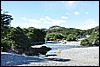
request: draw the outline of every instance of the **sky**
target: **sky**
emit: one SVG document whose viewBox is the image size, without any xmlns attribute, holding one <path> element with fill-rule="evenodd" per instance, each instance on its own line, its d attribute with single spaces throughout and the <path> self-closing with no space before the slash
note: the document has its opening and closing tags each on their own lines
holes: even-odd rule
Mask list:
<svg viewBox="0 0 100 67">
<path fill-rule="evenodd" d="M 13 19 L 11 22 L 11 26 L 14 27 L 18 27 L 18 26 L 22 28 L 34 27 L 37 28 L 47 28 L 47 29 L 52 26 L 57 25 L 62 27 L 71 28 L 81 29 L 84 30 L 89 29 L 95 27 L 99 25 L 99 1 L 1 1 L 1 7 L 4 11 L 8 11 L 8 14 L 12 15 Z"/>
</svg>

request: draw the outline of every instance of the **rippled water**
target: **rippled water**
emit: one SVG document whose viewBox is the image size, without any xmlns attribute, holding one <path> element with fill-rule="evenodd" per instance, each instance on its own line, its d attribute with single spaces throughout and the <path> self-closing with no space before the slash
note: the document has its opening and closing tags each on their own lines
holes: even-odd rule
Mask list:
<svg viewBox="0 0 100 67">
<path fill-rule="evenodd" d="M 60 50 L 65 49 L 74 48 L 81 47 L 77 45 L 72 45 L 64 44 L 57 42 L 46 42 L 46 45 L 52 48 L 52 50 L 62 49 Z"/>
<path fill-rule="evenodd" d="M 64 44 L 57 42 L 46 42 L 45 44 L 49 47 L 51 47 L 53 49 L 46 53 L 49 54 L 56 54 L 58 50 L 61 50 L 73 48 L 77 48 L 82 47 L 77 45 L 72 45 Z"/>
</svg>

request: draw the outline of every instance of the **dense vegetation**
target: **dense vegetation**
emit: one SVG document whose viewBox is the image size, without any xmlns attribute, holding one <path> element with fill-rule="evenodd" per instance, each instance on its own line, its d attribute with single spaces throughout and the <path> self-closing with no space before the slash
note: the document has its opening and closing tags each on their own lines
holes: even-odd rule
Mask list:
<svg viewBox="0 0 100 67">
<path fill-rule="evenodd" d="M 3 51 L 9 51 L 21 49 L 22 52 L 26 52 L 30 50 L 31 45 L 37 45 L 45 43 L 45 41 L 57 41 L 58 39 L 62 40 L 73 41 L 77 41 L 79 37 L 80 38 L 86 37 L 86 35 L 90 35 L 91 36 L 81 41 L 81 45 L 86 46 L 99 46 L 99 26 L 96 27 L 91 29 L 86 30 L 82 30 L 73 28 L 68 28 L 57 26 L 53 26 L 48 29 L 49 30 L 45 29 L 37 29 L 33 27 L 25 28 L 15 27 L 17 28 L 11 27 L 10 22 L 11 24 L 11 20 L 13 20 L 12 16 L 8 14 L 2 10 L 1 11 L 1 47 L 3 47 Z"/>
<path fill-rule="evenodd" d="M 91 34 L 90 37 L 87 38 L 81 41 L 81 45 L 86 46 L 99 46 L 99 32 L 95 32 Z"/>
<path fill-rule="evenodd" d="M 56 39 L 63 39 L 63 38 L 62 34 L 58 33 L 54 34 L 56 33 L 49 33 L 51 34 L 47 34 L 45 38 L 46 41 L 56 41 Z"/>
<path fill-rule="evenodd" d="M 99 26 L 97 26 L 94 28 L 89 29 L 87 30 L 83 30 L 72 28 L 68 28 L 57 26 L 54 26 L 50 27 L 47 31 L 46 39 L 47 41 L 50 40 L 57 41 L 55 40 L 60 39 L 61 39 L 69 41 L 76 41 L 80 38 L 83 38 L 87 36 L 85 35 L 89 35 L 91 36 L 81 41 L 81 45 L 86 46 L 96 46 L 94 45 L 98 46 L 99 44 Z M 59 38 L 55 37 L 58 36 L 59 37 Z M 58 35 L 58 34 L 59 34 L 60 35 Z M 62 38 L 60 38 L 60 37 L 61 37 Z"/>
<path fill-rule="evenodd" d="M 52 36 L 55 34 L 56 35 L 56 34 L 60 34 L 59 36 L 63 36 L 63 39 L 67 40 L 67 41 L 76 41 L 77 40 L 77 38 L 79 38 L 85 35 L 86 33 L 84 33 L 85 31 L 79 29 L 75 29 L 75 28 L 65 28 L 65 27 L 60 27 L 60 26 L 53 26 L 51 27 L 47 30 L 47 35 L 46 35 L 46 38 L 48 38 L 48 39 L 45 39 L 48 40 L 49 39 L 50 40 L 49 38 L 51 38 L 48 34 L 52 34 Z M 55 40 L 58 38 L 54 39 Z M 53 34 L 52 33 L 53 33 Z M 54 36 L 55 37 L 55 36 Z M 53 37 L 52 38 L 53 38 Z M 61 38 L 60 39 L 61 39 Z"/>
<path fill-rule="evenodd" d="M 2 13 L 1 15 L 1 36 L 2 34 L 1 39 L 1 47 L 3 47 L 3 51 L 11 51 L 15 50 L 13 51 L 20 49 L 21 49 L 22 52 L 30 51 L 29 50 L 31 46 L 32 45 L 41 44 L 45 43 L 45 38 L 46 32 L 45 31 L 41 29 L 31 28 L 23 28 L 17 27 L 15 28 L 10 26 L 11 19 L 12 20 L 13 20 L 12 16 L 5 13 Z M 2 10 L 0 11 L 2 12 Z"/>
</svg>

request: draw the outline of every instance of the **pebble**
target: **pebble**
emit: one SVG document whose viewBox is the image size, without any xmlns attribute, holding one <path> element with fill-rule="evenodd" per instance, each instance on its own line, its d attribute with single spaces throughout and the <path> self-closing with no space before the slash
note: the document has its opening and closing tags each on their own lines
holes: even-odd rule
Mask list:
<svg viewBox="0 0 100 67">
<path fill-rule="evenodd" d="M 62 49 L 61 53 L 54 57 L 53 56 L 51 57 L 46 57 L 42 58 L 38 57 L 34 56 L 36 57 L 32 56 L 23 56 L 16 54 L 9 53 L 3 52 L 1 52 L 1 66 L 99 66 L 99 47 L 89 47 L 85 48 L 74 48 L 63 50 Z M 62 61 L 66 59 L 67 59 L 66 61 Z M 49 59 L 52 58 L 51 60 Z"/>
</svg>

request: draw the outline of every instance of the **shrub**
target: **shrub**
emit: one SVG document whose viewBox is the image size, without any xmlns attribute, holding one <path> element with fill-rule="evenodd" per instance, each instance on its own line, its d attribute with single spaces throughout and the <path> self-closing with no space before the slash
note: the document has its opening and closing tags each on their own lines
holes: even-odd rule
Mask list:
<svg viewBox="0 0 100 67">
<path fill-rule="evenodd" d="M 77 40 L 77 36 L 73 35 L 74 34 L 69 34 L 67 38 L 67 41 L 76 41 Z"/>
<path fill-rule="evenodd" d="M 86 46 L 99 46 L 99 33 L 93 33 L 89 36 L 91 37 L 86 38 L 88 39 L 81 40 L 81 45 Z"/>
</svg>

